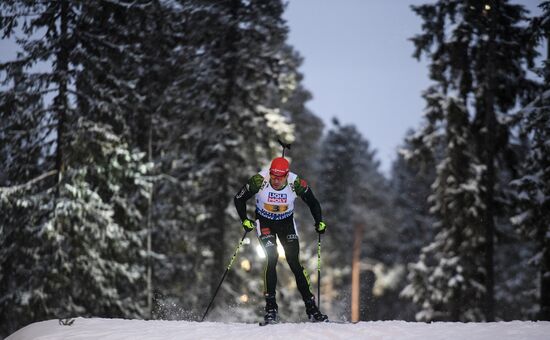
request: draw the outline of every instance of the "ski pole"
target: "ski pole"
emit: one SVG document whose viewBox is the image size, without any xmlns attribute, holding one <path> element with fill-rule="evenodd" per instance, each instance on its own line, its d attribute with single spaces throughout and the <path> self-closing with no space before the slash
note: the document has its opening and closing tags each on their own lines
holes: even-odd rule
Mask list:
<svg viewBox="0 0 550 340">
<path fill-rule="evenodd" d="M 205 318 L 217 294 L 227 274 L 230 269 L 245 238 L 248 231 L 245 231 L 231 259 L 229 264 L 226 269 L 222 277 L 220 282 L 217 287 L 213 296 L 201 320 L 201 323 Z"/>
<path fill-rule="evenodd" d="M 317 299 L 319 311 L 321 306 L 320 301 L 321 303 L 320 296 L 321 276 L 321 234 L 319 234 L 318 237 L 318 252 L 317 250 L 318 256 L 317 266 L 318 280 L 318 290 L 317 295 L 318 295 Z"/>
<path fill-rule="evenodd" d="M 289 144 L 282 142 L 280 138 L 278 138 L 278 141 L 279 143 L 282 147 L 283 148 L 282 153 L 282 157 L 286 156 L 285 155 L 285 149 L 286 149 L 290 150 L 291 148 L 291 144 Z"/>
</svg>

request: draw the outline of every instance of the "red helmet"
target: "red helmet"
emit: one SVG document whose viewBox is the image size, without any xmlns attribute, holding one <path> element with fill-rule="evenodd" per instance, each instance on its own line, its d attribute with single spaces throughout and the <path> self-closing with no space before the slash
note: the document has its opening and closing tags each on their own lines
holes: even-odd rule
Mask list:
<svg viewBox="0 0 550 340">
<path fill-rule="evenodd" d="M 278 157 L 274 159 L 273 158 L 270 169 L 270 174 L 280 177 L 287 175 L 289 171 L 289 162 L 283 157 Z"/>
</svg>

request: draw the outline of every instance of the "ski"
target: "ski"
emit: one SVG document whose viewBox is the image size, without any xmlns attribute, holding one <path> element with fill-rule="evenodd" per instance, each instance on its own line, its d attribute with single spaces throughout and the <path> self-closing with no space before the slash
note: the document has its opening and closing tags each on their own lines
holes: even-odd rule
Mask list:
<svg viewBox="0 0 550 340">
<path fill-rule="evenodd" d="M 341 321 L 337 321 L 328 320 L 324 321 L 305 321 L 306 324 L 307 323 L 317 323 L 321 324 L 324 323 L 343 324 L 355 324 L 358 322 Z M 259 326 L 274 325 L 278 324 L 291 323 L 304 323 L 304 322 L 291 322 L 271 321 L 265 321 L 265 320 L 259 322 Z"/>
<path fill-rule="evenodd" d="M 278 321 L 266 321 L 264 320 L 259 322 L 259 326 L 273 325 L 281 323 Z"/>
</svg>

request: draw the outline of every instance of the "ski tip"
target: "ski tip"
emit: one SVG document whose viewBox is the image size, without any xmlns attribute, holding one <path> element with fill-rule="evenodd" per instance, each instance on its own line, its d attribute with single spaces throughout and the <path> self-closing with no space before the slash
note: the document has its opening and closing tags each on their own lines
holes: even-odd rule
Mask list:
<svg viewBox="0 0 550 340">
<path fill-rule="evenodd" d="M 270 325 L 278 324 L 279 323 L 278 321 L 276 322 L 271 321 L 273 322 L 261 321 L 259 322 L 259 326 L 263 326 Z"/>
<path fill-rule="evenodd" d="M 326 322 L 338 324 L 356 324 L 360 322 L 358 321 L 351 321 L 335 320 L 326 320 L 328 321 L 324 321 Z"/>
</svg>

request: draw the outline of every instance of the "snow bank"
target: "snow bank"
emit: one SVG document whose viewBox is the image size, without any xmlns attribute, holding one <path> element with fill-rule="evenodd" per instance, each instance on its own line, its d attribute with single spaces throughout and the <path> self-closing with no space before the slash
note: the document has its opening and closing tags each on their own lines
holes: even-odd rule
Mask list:
<svg viewBox="0 0 550 340">
<path fill-rule="evenodd" d="M 398 339 L 424 340 L 428 339 L 507 340 L 527 339 L 532 340 L 550 340 L 550 322 L 524 322 L 520 321 L 489 323 L 415 323 L 400 321 L 361 322 L 356 324 L 346 324 L 326 323 L 320 324 L 306 323 L 269 325 L 261 328 L 257 324 L 208 322 L 121 320 L 123 319 L 77 318 L 71 326 L 60 325 L 57 319 L 32 324 L 10 335 L 6 340 L 52 340 L 56 339 L 87 340 L 97 339 L 108 340 L 130 340 L 145 339 L 149 340 L 188 339 L 196 340 L 211 339 L 244 339 L 248 340 L 259 339 L 263 340 L 274 339 L 298 339 L 302 340 L 345 339 L 393 340 Z"/>
</svg>

